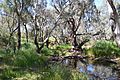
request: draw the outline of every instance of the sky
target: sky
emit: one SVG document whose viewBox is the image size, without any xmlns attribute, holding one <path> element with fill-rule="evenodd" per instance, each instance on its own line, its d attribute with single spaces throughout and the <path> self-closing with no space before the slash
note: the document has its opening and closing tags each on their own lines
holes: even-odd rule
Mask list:
<svg viewBox="0 0 120 80">
<path fill-rule="evenodd" d="M 102 3 L 106 0 L 95 0 L 95 3 L 98 9 L 104 4 Z M 48 8 L 52 8 L 49 6 L 50 5 L 50 1 L 52 0 L 46 0 L 48 1 Z M 110 8 L 108 8 L 111 13 L 111 10 L 109 5 L 106 5 Z M 115 0 L 113 1 L 118 1 L 119 3 L 120 0 Z M 5 0 L 0 0 L 0 3 L 3 1 Z"/>
<path fill-rule="evenodd" d="M 95 3 L 97 7 L 100 7 L 102 4 L 103 0 L 95 0 Z"/>
<path fill-rule="evenodd" d="M 102 1 L 104 0 L 95 0 L 95 3 L 98 7 L 102 5 Z M 47 0 L 50 5 L 50 1 L 52 0 Z M 5 0 L 0 0 L 0 2 L 4 1 Z"/>
<path fill-rule="evenodd" d="M 2 1 L 4 0 L 0 0 L 0 2 Z"/>
<path fill-rule="evenodd" d="M 106 2 L 107 2 L 106 7 L 108 7 L 108 10 L 110 14 L 112 11 L 111 7 L 110 6 L 107 1 L 108 0 L 104 1 L 106 0 L 95 0 L 95 3 L 98 9 L 100 9 L 105 3 Z M 116 1 L 120 1 L 120 0 L 114 0 Z"/>
</svg>

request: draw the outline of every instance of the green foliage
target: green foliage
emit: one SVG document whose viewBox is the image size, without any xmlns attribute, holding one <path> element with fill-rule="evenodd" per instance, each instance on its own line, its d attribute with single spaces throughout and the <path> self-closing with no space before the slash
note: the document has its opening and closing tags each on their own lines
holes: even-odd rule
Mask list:
<svg viewBox="0 0 120 80">
<path fill-rule="evenodd" d="M 48 66 L 51 67 L 47 69 L 49 70 L 45 70 L 45 72 L 41 78 L 41 80 L 68 80 L 72 79 L 72 75 L 70 70 L 60 65 L 52 65 Z"/>
<path fill-rule="evenodd" d="M 14 78 L 15 76 L 15 75 L 11 69 L 4 69 L 4 72 L 3 70 L 1 77 L 0 75 L 1 79 L 6 80 L 11 80 L 13 76 Z"/>
<path fill-rule="evenodd" d="M 21 41 L 23 51 L 25 49 L 35 49 L 35 45 L 33 40 L 29 40 L 29 42 L 26 42 L 26 38 L 22 38 Z"/>
<path fill-rule="evenodd" d="M 65 55 L 67 53 L 65 51 L 71 48 L 71 45 L 67 44 L 63 44 L 59 45 L 54 47 L 56 48 L 52 49 L 45 47 L 41 50 L 41 53 L 46 56 L 53 55 Z"/>
<path fill-rule="evenodd" d="M 0 79 L 5 80 L 12 80 L 17 79 L 17 80 L 21 79 L 30 80 L 87 80 L 87 76 L 83 74 L 76 71 L 74 71 L 71 69 L 60 64 L 49 64 L 48 61 L 48 57 L 44 55 L 38 55 L 35 50 L 30 48 L 31 49 L 24 49 L 20 50 L 15 53 L 11 52 L 12 53 L 7 53 L 2 50 L 0 51 L 0 55 L 3 54 L 5 55 L 2 56 L 4 60 L 4 64 L 8 66 L 5 68 L 4 69 L 0 75 Z"/>
<path fill-rule="evenodd" d="M 14 57 L 13 63 L 14 62 L 13 64 L 16 66 L 23 67 L 37 67 L 41 65 L 44 65 L 42 64 L 45 59 L 45 56 L 43 61 L 43 58 L 40 58 L 43 56 L 39 56 L 36 52 L 35 50 L 28 49 L 26 50 L 22 51 L 24 50 L 18 51 L 18 52 Z"/>
<path fill-rule="evenodd" d="M 41 75 L 43 76 L 39 79 L 42 80 L 87 80 L 87 79 L 86 75 L 83 75 L 83 74 L 76 71 L 72 70 L 71 69 L 66 67 L 62 65 L 54 64 L 56 65 L 50 65 L 48 69 L 44 71 L 46 72 L 45 73 Z"/>
<path fill-rule="evenodd" d="M 7 52 L 11 52 L 9 51 L 14 49 L 16 45 L 15 38 L 13 37 L 11 37 L 7 34 L 2 33 L 0 36 L 0 47 L 1 49 L 5 49 L 6 51 Z"/>
<path fill-rule="evenodd" d="M 1 76 L 0 77 L 2 80 L 13 80 L 13 78 L 18 77 L 24 74 L 23 73 L 22 71 L 13 71 L 12 68 L 5 68 L 3 71 Z"/>
<path fill-rule="evenodd" d="M 19 69 L 15 68 L 17 69 L 11 68 L 5 68 L 2 72 L 2 74 L 0 76 L 0 80 L 37 80 L 38 76 L 40 77 L 40 74 L 34 71 L 32 71 L 25 69 L 20 68 L 22 69 L 17 68 Z"/>
<path fill-rule="evenodd" d="M 4 50 L 0 49 L 0 57 L 4 57 L 6 53 Z"/>
<path fill-rule="evenodd" d="M 87 77 L 81 73 L 77 72 L 78 71 L 73 71 L 70 69 L 60 64 L 49 64 L 48 61 L 48 56 L 50 55 L 59 54 L 59 55 L 63 54 L 66 50 L 71 48 L 71 46 L 67 44 L 63 44 L 55 47 L 57 48 L 53 49 L 52 49 L 44 47 L 41 52 L 41 55 L 37 54 L 34 48 L 32 43 L 28 43 L 22 42 L 22 49 L 15 52 L 17 53 L 14 53 L 11 49 L 10 52 L 6 52 L 5 50 L 0 50 L 0 56 L 3 57 L 3 63 L 8 66 L 2 71 L 2 74 L 0 74 L 0 78 L 4 80 L 22 79 L 31 80 L 38 80 L 36 79 L 41 80 L 80 80 L 85 79 L 83 80 L 87 79 Z M 32 69 L 32 71 L 30 70 L 28 69 Z"/>
<path fill-rule="evenodd" d="M 115 57 L 120 56 L 120 50 L 117 46 L 116 44 L 111 41 L 107 41 L 103 40 L 102 41 L 98 41 L 93 45 L 92 49 L 93 53 L 95 56 L 96 57 L 101 57 L 105 56 L 108 57 L 112 57 L 117 56 Z"/>
<path fill-rule="evenodd" d="M 2 36 L 0 36 L 0 45 L 6 46 L 7 45 L 9 41 L 7 40 L 9 40 L 8 37 L 9 36 L 4 35 Z"/>
<path fill-rule="evenodd" d="M 45 55 L 46 56 L 53 55 L 54 54 L 53 50 L 46 47 L 45 47 L 41 50 L 41 54 Z"/>
<path fill-rule="evenodd" d="M 67 44 L 63 44 L 56 46 L 56 49 L 59 50 L 66 50 L 71 48 L 71 45 Z"/>
<path fill-rule="evenodd" d="M 59 64 L 55 64 L 53 65 L 49 64 L 49 67 L 45 68 L 47 67 L 42 67 L 42 71 L 40 68 L 37 68 L 37 73 L 35 70 L 31 71 L 30 71 L 26 69 L 21 69 L 17 68 L 19 69 L 15 68 L 17 69 L 11 68 L 5 68 L 2 73 L 0 77 L 0 79 L 5 80 L 15 80 L 13 79 L 22 80 L 20 79 L 25 80 L 88 80 L 86 75 L 82 73 L 77 72 L 76 70 L 72 70 L 64 66 Z"/>
<path fill-rule="evenodd" d="M 30 49 L 32 47 L 30 43 L 24 43 L 23 42 L 22 47 L 26 49 Z"/>
<path fill-rule="evenodd" d="M 56 46 L 54 53 L 54 54 L 65 55 L 66 55 L 66 50 L 71 49 L 73 47 L 69 44 L 63 44 Z"/>
</svg>

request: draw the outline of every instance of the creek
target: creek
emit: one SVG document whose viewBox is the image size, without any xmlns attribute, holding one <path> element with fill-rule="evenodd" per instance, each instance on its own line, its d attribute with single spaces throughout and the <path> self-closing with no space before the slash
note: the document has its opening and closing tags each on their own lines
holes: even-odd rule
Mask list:
<svg viewBox="0 0 120 80">
<path fill-rule="evenodd" d="M 116 68 L 115 70 L 112 66 L 109 65 L 111 65 L 115 66 L 117 64 L 106 63 L 108 62 L 102 62 L 101 64 L 99 63 L 94 63 L 93 60 L 87 59 L 81 60 L 77 60 L 77 61 L 76 63 L 74 59 L 64 59 L 63 64 L 67 66 L 76 68 L 78 71 L 87 75 L 88 75 L 89 80 L 120 80 L 120 70 L 119 72 Z M 102 64 L 103 63 L 105 64 Z M 108 65 L 105 65 L 106 64 Z"/>
</svg>

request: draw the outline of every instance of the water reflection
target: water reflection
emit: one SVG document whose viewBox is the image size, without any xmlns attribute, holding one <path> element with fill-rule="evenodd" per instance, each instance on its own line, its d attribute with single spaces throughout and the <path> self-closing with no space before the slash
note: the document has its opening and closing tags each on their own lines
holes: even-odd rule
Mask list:
<svg viewBox="0 0 120 80">
<path fill-rule="evenodd" d="M 79 69 L 79 71 L 84 73 L 88 74 L 90 78 L 97 78 L 107 80 L 118 80 L 118 77 L 117 72 L 113 71 L 114 70 L 110 67 L 107 67 L 102 65 L 98 65 L 88 64 L 87 65 L 82 63 L 81 61 L 78 61 L 77 65 L 77 69 Z"/>
<path fill-rule="evenodd" d="M 119 80 L 118 77 L 119 77 L 117 73 L 117 71 L 112 71 L 114 70 L 110 67 L 105 66 L 101 65 L 95 65 L 91 63 L 85 64 L 79 60 L 78 59 L 76 69 L 83 73 L 87 74 L 89 78 L 89 80 Z M 66 65 L 69 65 L 69 63 L 75 62 L 72 60 L 73 61 L 69 60 L 64 61 L 68 64 Z"/>
</svg>

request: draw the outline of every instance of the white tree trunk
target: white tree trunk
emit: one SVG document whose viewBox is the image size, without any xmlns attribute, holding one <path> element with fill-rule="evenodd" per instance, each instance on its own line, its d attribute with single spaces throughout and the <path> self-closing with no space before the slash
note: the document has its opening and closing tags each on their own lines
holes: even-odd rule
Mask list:
<svg viewBox="0 0 120 80">
<path fill-rule="evenodd" d="M 118 46 L 120 47 L 120 20 L 119 19 L 115 20 L 118 21 L 116 23 L 116 27 L 114 32 L 116 36 L 115 35 L 115 40 Z"/>
<path fill-rule="evenodd" d="M 115 24 L 115 31 L 114 32 L 115 36 L 115 40 L 119 48 L 120 46 L 120 19 L 116 9 L 113 3 L 113 0 L 107 0 L 112 9 L 113 13 L 114 20 Z"/>
</svg>

